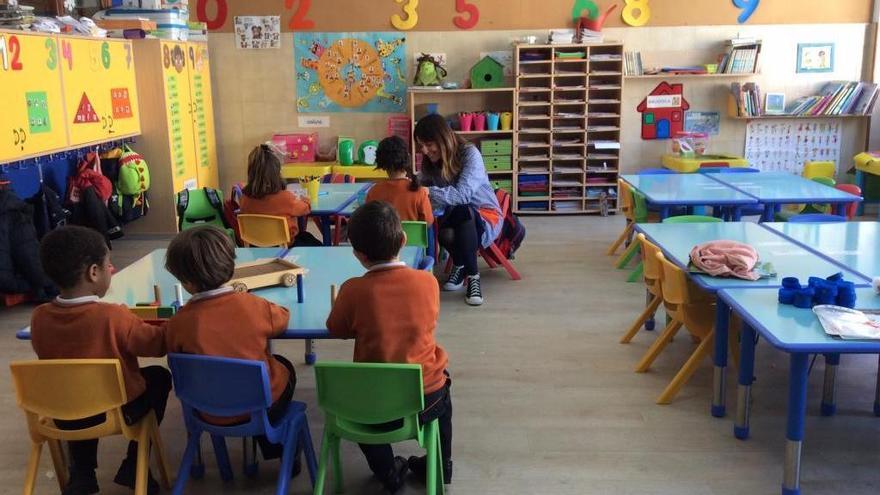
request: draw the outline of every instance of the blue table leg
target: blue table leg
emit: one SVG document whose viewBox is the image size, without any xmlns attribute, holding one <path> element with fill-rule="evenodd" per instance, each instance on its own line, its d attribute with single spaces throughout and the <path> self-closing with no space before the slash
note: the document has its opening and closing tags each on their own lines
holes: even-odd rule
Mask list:
<svg viewBox="0 0 880 495">
<path fill-rule="evenodd" d="M 332 244 L 330 220 L 330 216 L 322 216 L 320 219 L 321 223 L 322 239 L 325 246 L 331 246 Z"/>
<path fill-rule="evenodd" d="M 315 343 L 313 339 L 305 339 L 305 362 L 310 365 L 316 363 Z"/>
<path fill-rule="evenodd" d="M 774 209 L 774 205 L 769 203 L 768 202 L 765 206 L 764 213 L 761 219 L 762 222 L 767 222 L 772 221 L 773 217 Z"/>
<path fill-rule="evenodd" d="M 297 293 L 298 303 L 303 303 L 304 299 L 303 278 L 302 274 L 298 274 L 296 279 Z"/>
<path fill-rule="evenodd" d="M 856 184 L 862 191 L 863 196 L 865 194 L 866 184 L 866 178 L 864 172 L 856 170 L 855 178 Z M 857 215 L 861 217 L 864 213 L 864 201 L 859 203 L 857 210 Z"/>
<path fill-rule="evenodd" d="M 669 215 L 670 207 L 668 206 L 661 206 L 660 213 L 661 220 L 666 219 Z"/>
<path fill-rule="evenodd" d="M 800 495 L 799 483 L 802 445 L 804 433 L 808 368 L 808 354 L 802 353 L 793 353 L 790 357 L 790 374 L 786 438 L 782 495 Z"/>
<path fill-rule="evenodd" d="M 716 321 L 714 351 L 713 399 L 711 409 L 711 414 L 715 417 L 724 417 L 726 413 L 725 398 L 725 371 L 727 364 L 727 345 L 729 321 L 729 308 L 727 304 L 719 298 L 717 302 L 716 311 Z"/>
<path fill-rule="evenodd" d="M 742 208 L 738 206 L 734 206 L 733 209 L 733 221 L 737 222 L 741 221 L 742 213 Z"/>
<path fill-rule="evenodd" d="M 880 356 L 878 356 L 878 365 L 877 382 L 875 390 L 874 411 L 875 416 L 880 417 Z"/>
<path fill-rule="evenodd" d="M 754 378 L 755 336 L 755 332 L 750 325 L 743 323 L 741 331 L 741 343 L 740 366 L 738 375 L 737 403 L 736 422 L 735 420 L 734 433 L 735 437 L 741 440 L 747 439 L 749 435 L 749 425 L 751 401 L 750 396 L 751 388 Z"/>
<path fill-rule="evenodd" d="M 825 354 L 825 368 L 823 394 L 821 404 L 821 416 L 833 416 L 836 411 L 835 394 L 836 396 L 836 374 L 840 360 L 840 354 Z"/>
</svg>

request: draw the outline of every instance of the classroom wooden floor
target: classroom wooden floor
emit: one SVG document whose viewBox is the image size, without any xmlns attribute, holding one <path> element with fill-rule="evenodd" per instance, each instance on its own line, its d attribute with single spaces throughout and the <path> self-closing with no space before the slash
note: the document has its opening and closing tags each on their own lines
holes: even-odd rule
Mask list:
<svg viewBox="0 0 880 495">
<path fill-rule="evenodd" d="M 641 333 L 630 346 L 617 344 L 618 338 L 644 304 L 642 287 L 624 282 L 625 273 L 612 269 L 604 250 L 623 225 L 621 217 L 530 218 L 525 219 L 529 238 L 515 261 L 525 279 L 514 283 L 501 272 L 483 273 L 486 304 L 481 308 L 466 307 L 460 294 L 443 294 L 438 339 L 450 354 L 454 407 L 454 481 L 447 494 L 665 494 L 688 495 L 778 494 L 781 481 L 787 382 L 787 359 L 768 345 L 758 346 L 751 439 L 743 443 L 733 438 L 731 417 L 719 420 L 709 416 L 711 371 L 708 361 L 672 405 L 656 406 L 653 400 L 694 347 L 689 338 L 677 338 L 648 374 L 633 374 L 633 366 L 655 335 Z M 838 415 L 830 419 L 818 416 L 823 364 L 819 359 L 811 373 L 802 480 L 803 494 L 877 494 L 880 490 L 880 420 L 871 414 L 877 364 L 875 356 L 845 357 L 839 371 Z M 6 363 L 0 369 L 0 493 L 20 493 L 29 444 L 23 417 L 16 408 Z M 264 462 L 257 481 L 238 475 L 233 484 L 223 486 L 209 455 L 206 478 L 189 484 L 186 493 L 274 493 L 277 463 Z M 313 373 L 303 362 L 301 342 L 279 342 L 274 349 L 295 361 L 299 382 L 294 398 L 308 403 L 311 428 L 317 443 L 322 431 L 321 415 L 316 406 Z M 14 331 L 29 321 L 28 307 L 0 310 L 5 343 L 0 349 L 4 361 L 33 358 L 29 343 L 14 340 Z M 383 493 L 356 447 L 346 445 L 343 460 L 348 494 Z M 98 477 L 104 494 L 130 493 L 111 482 L 125 447 L 119 438 L 102 442 Z M 171 398 L 162 431 L 174 470 L 183 450 L 185 436 L 177 400 Z M 114 243 L 113 264 L 120 268 L 153 249 L 165 246 L 166 240 L 127 239 Z M 318 349 L 321 359 L 351 359 L 351 342 L 321 342 Z M 37 493 L 57 493 L 48 458 L 44 455 Z M 294 481 L 291 493 L 310 493 L 305 474 Z M 424 488 L 412 479 L 401 494 L 424 493 Z M 229 449 L 236 467 L 241 458 L 240 444 L 236 441 Z M 397 451 L 404 456 L 418 453 L 416 444 L 404 444 Z M 732 388 L 727 403 L 735 401 Z M 727 382 L 736 383 L 732 371 Z"/>
</svg>

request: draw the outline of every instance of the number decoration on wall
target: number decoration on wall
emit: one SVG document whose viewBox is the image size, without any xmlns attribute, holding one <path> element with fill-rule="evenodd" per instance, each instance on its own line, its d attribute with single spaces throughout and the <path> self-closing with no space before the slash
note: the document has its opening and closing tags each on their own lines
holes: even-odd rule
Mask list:
<svg viewBox="0 0 880 495">
<path fill-rule="evenodd" d="M 288 25 L 289 29 L 296 31 L 297 30 L 309 30 L 314 29 L 315 25 L 313 20 L 305 19 L 311 7 L 312 0 L 298 0 L 298 5 Z M 293 5 L 297 0 L 285 0 L 285 8 L 289 10 L 293 9 Z"/>
<path fill-rule="evenodd" d="M 468 0 L 456 0 L 455 5 L 456 12 L 467 15 L 467 17 L 463 16 L 456 16 L 452 19 L 455 26 L 464 30 L 471 29 L 478 24 L 480 16 L 479 8 L 475 4 L 466 2 Z"/>
<path fill-rule="evenodd" d="M 19 71 L 23 69 L 23 65 L 20 60 L 21 52 L 21 47 L 20 42 L 17 36 L 11 35 L 7 41 L 6 37 L 0 34 L 0 58 L 2 58 L 2 67 L 4 71 L 12 70 L 15 71 Z"/>
<path fill-rule="evenodd" d="M 646 25 L 650 19 L 651 15 L 651 10 L 647 0 L 624 0 L 625 4 L 622 11 L 621 16 L 624 22 L 629 25 L 634 27 L 638 27 Z"/>
<path fill-rule="evenodd" d="M 105 69 L 109 69 L 111 64 L 111 59 L 110 48 L 109 43 L 105 41 L 102 43 L 101 50 L 101 60 L 102 64 Z"/>
<path fill-rule="evenodd" d="M 61 40 L 61 51 L 63 59 L 67 60 L 68 66 L 68 70 L 73 70 L 74 63 L 73 59 L 72 50 L 72 44 L 66 40 Z"/>
<path fill-rule="evenodd" d="M 417 10 L 419 4 L 419 0 L 395 0 L 396 3 L 400 4 L 406 2 L 402 7 L 403 11 L 406 15 L 405 19 L 398 14 L 391 15 L 391 23 L 395 29 L 406 31 L 413 29 L 418 24 L 419 18 Z"/>
<path fill-rule="evenodd" d="M 132 48 L 130 44 L 126 43 L 124 46 L 126 51 L 126 68 L 129 69 L 131 68 L 132 57 L 132 53 L 131 52 Z"/>
<path fill-rule="evenodd" d="M 58 53 L 57 46 L 54 39 L 55 38 L 47 37 L 45 41 L 44 45 L 48 51 L 48 56 L 46 65 L 49 70 L 54 70 L 57 68 L 58 60 Z"/>
<path fill-rule="evenodd" d="M 576 22 L 583 17 L 587 17 L 594 20 L 599 14 L 599 6 L 592 0 L 575 0 L 572 10 L 572 20 Z"/>
<path fill-rule="evenodd" d="M 735 7 L 743 10 L 738 17 L 737 20 L 740 24 L 746 23 L 758 7 L 760 0 L 732 0 Z"/>
<path fill-rule="evenodd" d="M 221 28 L 225 25 L 228 15 L 228 6 L 226 0 L 212 0 L 216 2 L 216 12 L 213 18 L 208 18 L 207 8 L 208 0 L 198 0 L 196 4 L 196 14 L 198 21 L 205 22 L 209 30 L 216 30 Z"/>
</svg>

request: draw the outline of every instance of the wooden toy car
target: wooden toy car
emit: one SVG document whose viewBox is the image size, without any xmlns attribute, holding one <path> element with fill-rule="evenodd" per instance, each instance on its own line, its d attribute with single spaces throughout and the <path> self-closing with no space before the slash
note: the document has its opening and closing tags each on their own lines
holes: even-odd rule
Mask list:
<svg viewBox="0 0 880 495">
<path fill-rule="evenodd" d="M 289 287 L 297 285 L 299 302 L 302 302 L 302 277 L 305 271 L 302 267 L 282 258 L 256 260 L 252 262 L 236 265 L 232 279 L 226 284 L 238 292 L 246 292 L 250 290 L 278 285 Z"/>
</svg>

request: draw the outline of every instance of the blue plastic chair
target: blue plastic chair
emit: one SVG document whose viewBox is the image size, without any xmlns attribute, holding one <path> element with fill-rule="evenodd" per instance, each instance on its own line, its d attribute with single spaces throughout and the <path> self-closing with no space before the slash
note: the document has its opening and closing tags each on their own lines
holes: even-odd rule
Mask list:
<svg viewBox="0 0 880 495">
<path fill-rule="evenodd" d="M 292 401 L 283 419 L 275 425 L 270 423 L 267 410 L 272 404 L 272 394 L 266 364 L 258 361 L 207 356 L 169 353 L 168 360 L 173 378 L 175 392 L 182 405 L 184 419 L 189 437 L 172 493 L 176 495 L 182 494 L 197 455 L 202 433 L 210 434 L 223 481 L 231 481 L 232 475 L 224 437 L 249 437 L 265 435 L 270 442 L 284 445 L 283 454 L 276 491 L 276 495 L 286 495 L 297 450 L 297 443 L 301 442 L 313 488 L 315 481 L 317 463 L 303 403 Z M 232 417 L 250 414 L 250 420 L 242 424 L 223 426 L 210 424 L 200 418 L 199 412 L 220 417 Z"/>
<path fill-rule="evenodd" d="M 800 214 L 792 216 L 788 220 L 788 222 L 795 223 L 838 223 L 847 221 L 846 217 L 827 214 Z"/>
<path fill-rule="evenodd" d="M 744 167 L 708 167 L 699 169 L 699 173 L 707 174 L 718 173 L 760 173 L 760 170 L 752 168 Z"/>
<path fill-rule="evenodd" d="M 642 169 L 636 172 L 637 175 L 664 175 L 674 174 L 678 173 L 670 169 L 660 168 L 648 168 L 646 169 Z"/>
<path fill-rule="evenodd" d="M 435 263 L 434 257 L 426 255 L 421 258 L 417 267 L 418 270 L 428 271 L 428 272 L 432 271 Z"/>
</svg>

